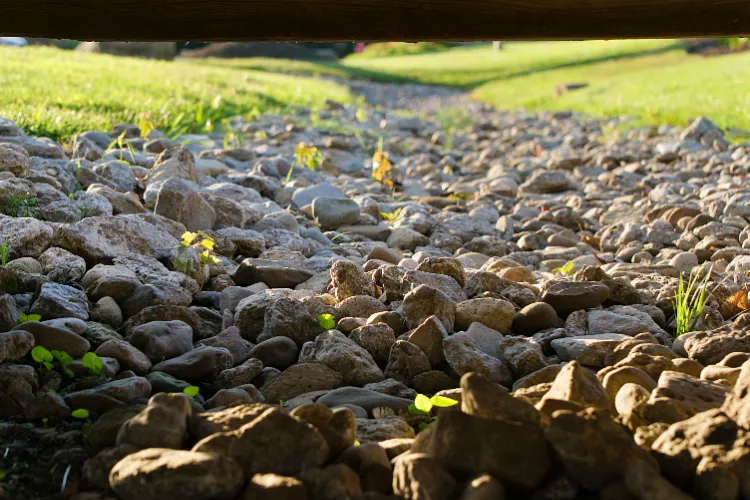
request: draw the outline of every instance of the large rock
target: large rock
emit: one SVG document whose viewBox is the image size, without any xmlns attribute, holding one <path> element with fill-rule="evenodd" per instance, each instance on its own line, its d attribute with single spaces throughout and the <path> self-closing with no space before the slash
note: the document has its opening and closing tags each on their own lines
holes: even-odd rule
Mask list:
<svg viewBox="0 0 750 500">
<path fill-rule="evenodd" d="M 511 387 L 514 380 L 513 374 L 509 366 L 503 361 L 489 355 L 480 349 L 476 342 L 466 333 L 459 333 L 445 338 L 443 342 L 443 348 L 446 361 L 459 376 L 471 372 L 476 372 L 485 376 L 494 382 L 507 387 Z"/>
<path fill-rule="evenodd" d="M 91 349 L 90 343 L 82 336 L 66 328 L 58 327 L 37 322 L 25 322 L 15 327 L 15 330 L 30 332 L 34 338 L 34 345 L 45 347 L 49 350 L 57 350 L 64 351 L 72 356 L 77 357 L 82 356 Z"/>
<path fill-rule="evenodd" d="M 170 178 L 161 184 L 154 209 L 154 213 L 184 224 L 189 231 L 195 231 L 212 229 L 216 218 L 216 213 L 213 208 L 190 183 L 178 178 Z"/>
<path fill-rule="evenodd" d="M 264 283 L 270 288 L 293 288 L 313 277 L 315 273 L 290 262 L 273 260 L 247 258 L 242 262 L 235 273 L 234 280 L 238 286 L 248 286 L 257 283 Z"/>
<path fill-rule="evenodd" d="M 419 434 L 411 452 L 423 453 L 437 460 L 455 477 L 470 477 L 484 473 L 488 473 L 504 482 L 533 490 L 540 484 L 552 465 L 552 457 L 540 428 L 538 424 L 522 422 L 509 422 L 472 416 L 457 410 L 450 409 L 441 412 L 439 418 L 426 429 Z"/>
<path fill-rule="evenodd" d="M 0 242 L 5 242 L 9 243 L 14 254 L 21 256 L 38 258 L 50 245 L 53 239 L 54 232 L 51 226 L 34 218 L 26 217 L 6 217 L 0 213 Z"/>
<path fill-rule="evenodd" d="M 293 476 L 307 469 L 322 466 L 329 453 L 329 448 L 324 438 L 313 426 L 295 419 L 278 408 L 270 408 L 249 423 L 234 431 L 213 434 L 197 443 L 193 448 L 193 452 L 211 453 L 230 458 L 239 463 L 247 478 L 257 473 L 272 473 Z"/>
<path fill-rule="evenodd" d="M 684 343 L 684 348 L 690 357 L 705 365 L 716 364 L 729 354 L 736 352 L 745 352 L 750 353 L 750 314 L 742 314 L 732 324 L 723 325 L 715 330 L 692 332 Z"/>
<path fill-rule="evenodd" d="M 318 321 L 301 301 L 291 298 L 281 297 L 266 309 L 264 317 L 264 328 L 257 338 L 258 342 L 281 336 L 291 338 L 300 348 L 306 342 L 315 340 L 316 336 L 323 331 Z"/>
<path fill-rule="evenodd" d="M 405 296 L 403 304 L 403 311 L 411 328 L 415 328 L 431 316 L 435 316 L 441 321 L 448 332 L 452 332 L 454 328 L 456 309 L 456 304 L 446 295 L 442 292 L 426 285 L 420 285 Z"/>
<path fill-rule="evenodd" d="M 570 313 L 577 310 L 594 308 L 602 304 L 609 296 L 609 289 L 606 285 L 596 282 L 591 282 L 583 281 L 579 282 L 569 281 L 558 281 L 547 288 L 542 296 L 542 300 L 552 306 L 559 315 L 566 316 Z"/>
<path fill-rule="evenodd" d="M 35 338 L 30 332 L 23 330 L 16 330 L 14 331 L 0 333 L 0 363 L 16 360 L 26 355 L 35 345 Z"/>
<path fill-rule="evenodd" d="M 73 225 L 60 227 L 55 232 L 53 244 L 82 257 L 89 262 L 104 261 L 126 256 L 132 253 L 151 256 L 160 259 L 166 259 L 176 252 L 179 242 L 174 236 L 165 230 L 136 216 L 108 216 L 88 217 Z"/>
<path fill-rule="evenodd" d="M 493 298 L 475 298 L 458 303 L 456 307 L 455 328 L 460 331 L 468 328 L 472 323 L 477 322 L 481 323 L 501 333 L 508 333 L 514 320 L 515 310 L 512 304 L 505 300 Z"/>
<path fill-rule="evenodd" d="M 342 375 L 344 385 L 350 385 L 361 386 L 368 383 L 380 381 L 384 378 L 383 373 L 370 354 L 363 348 L 337 330 L 331 330 L 318 336 L 314 342 L 308 342 L 303 345 L 299 358 L 299 362 L 320 362 Z"/>
<path fill-rule="evenodd" d="M 333 389 L 340 386 L 343 378 L 341 374 L 321 363 L 299 363 L 289 367 L 269 380 L 262 386 L 261 391 L 266 401 L 274 403 L 285 401 L 304 393 L 316 391 Z"/>
<path fill-rule="evenodd" d="M 74 318 L 85 320 L 89 319 L 89 304 L 85 293 L 79 289 L 69 286 L 56 283 L 46 283 L 42 285 L 39 297 L 34 303 L 31 309 L 31 313 L 40 315 L 43 319 L 68 318 Z"/>
<path fill-rule="evenodd" d="M 160 362 L 153 366 L 152 370 L 164 372 L 177 378 L 189 381 L 199 382 L 205 379 L 213 379 L 222 371 L 232 367 L 233 363 L 233 359 L 231 353 L 226 349 L 221 347 L 201 346 L 190 351 L 180 356 Z"/>
<path fill-rule="evenodd" d="M 188 419 L 192 416 L 192 410 L 190 402 L 186 395 L 177 393 L 162 393 L 154 396 L 150 399 L 148 405 L 141 412 L 124 422 L 118 431 L 117 440 L 118 445 L 130 445 L 140 449 L 151 448 L 163 448 L 180 449 L 186 436 Z"/>
<path fill-rule="evenodd" d="M 312 214 L 314 218 L 320 225 L 323 230 L 330 230 L 335 229 L 343 225 L 356 224 L 359 218 L 360 213 L 360 209 L 355 201 L 343 198 L 316 197 L 312 203 Z"/>
<path fill-rule="evenodd" d="M 231 500 L 243 489 L 244 477 L 241 467 L 232 459 L 211 453 L 154 448 L 150 448 L 129 455 L 117 463 L 112 470 L 109 477 L 109 486 L 122 500 L 161 500 L 165 498 L 188 498 L 196 500 Z"/>
</svg>

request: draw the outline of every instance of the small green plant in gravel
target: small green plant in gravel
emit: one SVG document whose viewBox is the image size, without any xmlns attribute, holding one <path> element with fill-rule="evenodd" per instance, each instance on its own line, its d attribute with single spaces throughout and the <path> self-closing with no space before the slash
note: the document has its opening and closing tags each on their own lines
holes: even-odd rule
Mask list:
<svg viewBox="0 0 750 500">
<path fill-rule="evenodd" d="M 99 356 L 92 352 L 88 352 L 83 356 L 82 361 L 82 366 L 88 369 L 92 374 L 96 376 L 101 374 L 103 370 L 103 362 Z"/>
<path fill-rule="evenodd" d="M 4 266 L 8 263 L 11 251 L 12 251 L 12 246 L 7 238 L 0 245 L 0 265 Z"/>
<path fill-rule="evenodd" d="M 53 362 L 54 358 L 51 352 L 47 349 L 42 346 L 37 346 L 32 349 L 31 354 L 32 358 L 35 362 L 39 363 L 40 372 L 51 371 L 54 367 Z"/>
<path fill-rule="evenodd" d="M 38 198 L 33 197 L 27 193 L 26 195 L 13 197 L 8 200 L 7 205 L 6 214 L 14 217 L 34 217 L 38 211 Z"/>
<path fill-rule="evenodd" d="M 327 331 L 335 328 L 336 324 L 335 320 L 334 315 L 327 313 L 317 315 L 318 321 L 321 328 Z"/>
<path fill-rule="evenodd" d="M 200 252 L 201 262 L 206 265 L 217 264 L 221 261 L 213 254 L 215 243 L 214 238 L 203 232 L 184 232 L 178 249 L 178 255 L 174 265 L 183 273 L 188 274 L 191 268 L 191 261 L 187 251 L 191 248 L 194 248 Z"/>
<path fill-rule="evenodd" d="M 680 276 L 678 288 L 674 297 L 674 302 L 676 326 L 675 336 L 678 337 L 694 329 L 702 314 L 712 293 L 707 293 L 707 287 L 712 271 L 711 267 L 700 282 L 700 272 L 691 273 L 691 276 L 686 284 L 681 275 Z"/>
<path fill-rule="evenodd" d="M 183 391 L 184 394 L 192 398 L 193 398 L 199 394 L 199 387 L 190 385 L 190 386 L 184 388 Z"/>
<path fill-rule="evenodd" d="M 32 314 L 20 313 L 19 316 L 18 324 L 22 324 L 28 322 L 37 322 L 41 320 L 41 315 L 37 314 Z"/>
<path fill-rule="evenodd" d="M 415 399 L 413 404 L 409 405 L 408 412 L 412 415 L 430 417 L 430 423 L 436 420 L 437 416 L 430 414 L 434 408 L 444 408 L 453 406 L 458 403 L 456 400 L 442 396 L 437 395 L 430 397 L 422 394 L 418 394 Z M 423 430 L 429 426 L 429 422 L 420 422 L 419 429 Z"/>
<path fill-rule="evenodd" d="M 554 272 L 560 273 L 561 274 L 565 276 L 569 276 L 572 272 L 574 268 L 574 264 L 573 261 L 569 261 L 564 265 L 555 269 Z"/>
<path fill-rule="evenodd" d="M 73 361 L 73 359 L 67 352 L 58 350 L 51 350 L 50 352 L 55 360 L 57 360 L 61 371 L 70 378 L 74 378 L 74 374 L 70 367 L 70 366 Z"/>
<path fill-rule="evenodd" d="M 402 210 L 402 208 L 398 208 L 392 212 L 380 212 L 382 219 L 387 221 L 393 223 L 399 220 Z"/>
<path fill-rule="evenodd" d="M 308 144 L 304 142 L 300 142 L 295 149 L 296 162 L 304 166 L 315 172 L 322 162 L 322 156 L 317 147 Z"/>
</svg>

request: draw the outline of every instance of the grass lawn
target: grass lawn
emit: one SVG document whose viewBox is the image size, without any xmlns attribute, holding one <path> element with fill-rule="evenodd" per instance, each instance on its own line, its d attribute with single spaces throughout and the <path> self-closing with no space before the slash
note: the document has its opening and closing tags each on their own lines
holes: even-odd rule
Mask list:
<svg viewBox="0 0 750 500">
<path fill-rule="evenodd" d="M 628 115 L 636 118 L 636 123 L 657 125 L 663 123 L 682 125 L 700 115 L 705 115 L 722 127 L 750 131 L 750 52 L 718 57 L 702 58 L 675 51 L 636 59 L 612 61 L 542 72 L 494 81 L 475 89 L 472 96 L 501 108 L 524 108 L 532 110 L 577 110 L 596 116 L 615 116 Z M 554 86 L 559 83 L 589 83 L 588 87 L 554 97 Z"/>
<path fill-rule="evenodd" d="M 630 115 L 639 123 L 682 123 L 703 113 L 722 127 L 750 130 L 750 52 L 713 58 L 688 55 L 677 41 L 665 40 L 628 40 L 615 41 L 507 43 L 502 50 L 495 53 L 489 45 L 464 46 L 439 52 L 385 57 L 352 57 L 339 62 L 309 62 L 272 59 L 212 59 L 159 62 L 39 48 L 18 49 L 0 48 L 0 116 L 8 116 L 32 134 L 60 138 L 90 129 L 108 130 L 114 123 L 147 120 L 168 133 L 211 130 L 227 117 L 284 109 L 288 105 L 319 106 L 326 98 L 341 102 L 354 100 L 345 86 L 320 77 L 333 77 L 343 80 L 361 79 L 385 82 L 414 82 L 458 87 L 472 92 L 473 97 L 501 108 L 526 108 L 532 110 L 570 109 L 598 116 Z M 554 97 L 554 87 L 561 83 L 587 83 L 589 87 Z"/>
<path fill-rule="evenodd" d="M 231 116 L 278 110 L 290 105 L 321 105 L 326 98 L 341 102 L 351 101 L 352 97 L 346 87 L 322 80 L 228 67 L 221 67 L 183 62 L 164 62 L 82 53 L 37 47 L 23 49 L 0 47 L 0 115 L 12 119 L 30 134 L 59 138 L 68 137 L 85 130 L 109 130 L 114 124 L 147 119 L 165 132 L 209 131 Z"/>
<path fill-rule="evenodd" d="M 366 57 L 365 54 L 347 58 L 339 63 L 292 62 L 266 59 L 212 60 L 203 64 L 247 69 L 375 81 L 410 82 L 444 85 L 470 90 L 475 98 L 505 109 L 554 110 L 569 109 L 597 116 L 630 115 L 636 124 L 653 124 L 668 123 L 682 125 L 702 113 L 723 127 L 750 130 L 750 53 L 708 58 L 687 54 L 679 42 L 671 40 L 624 40 L 619 41 L 553 42 L 527 42 L 507 43 L 501 51 L 494 52 L 489 45 L 466 46 L 435 53 L 385 57 Z M 561 83 L 587 83 L 589 87 L 554 97 L 554 87 Z"/>
</svg>

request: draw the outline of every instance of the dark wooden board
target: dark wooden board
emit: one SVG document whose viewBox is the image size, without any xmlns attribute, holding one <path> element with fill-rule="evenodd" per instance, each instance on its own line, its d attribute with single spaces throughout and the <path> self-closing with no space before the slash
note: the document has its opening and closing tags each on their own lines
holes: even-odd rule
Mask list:
<svg viewBox="0 0 750 500">
<path fill-rule="evenodd" d="M 251 40 L 256 41 L 402 41 L 435 40 L 592 39 L 667 37 L 732 36 L 750 33 L 750 0 L 0 0 L 0 34 L 8 36 L 30 36 L 84 40 L 191 41 Z"/>
</svg>

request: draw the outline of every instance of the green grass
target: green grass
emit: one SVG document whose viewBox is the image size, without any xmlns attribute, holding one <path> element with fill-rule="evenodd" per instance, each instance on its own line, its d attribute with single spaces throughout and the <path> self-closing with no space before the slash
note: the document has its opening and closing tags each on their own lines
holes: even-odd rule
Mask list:
<svg viewBox="0 0 750 500">
<path fill-rule="evenodd" d="M 384 73 L 419 82 L 471 89 L 491 81 L 517 77 L 533 73 L 602 62 L 606 60 L 641 57 L 647 54 L 668 52 L 679 48 L 679 44 L 670 40 L 621 40 L 617 41 L 571 42 L 539 42 L 507 43 L 502 50 L 495 52 L 490 45 L 467 46 L 434 53 L 383 58 L 346 58 L 343 65 L 353 69 Z"/>
<path fill-rule="evenodd" d="M 625 40 L 615 41 L 507 43 L 496 53 L 489 44 L 457 47 L 439 52 L 382 57 L 350 57 L 338 62 L 313 62 L 272 59 L 190 59 L 168 63 L 37 48 L 21 49 L 0 48 L 0 116 L 8 116 L 32 134 L 61 138 L 89 129 L 108 130 L 113 124 L 147 119 L 166 132 L 211 131 L 228 117 L 282 110 L 289 105 L 320 106 L 326 98 L 341 102 L 354 102 L 346 86 L 329 79 L 408 83 L 412 82 L 450 86 L 471 91 L 473 97 L 504 109 L 525 108 L 531 110 L 574 110 L 597 116 L 630 115 L 634 124 L 685 123 L 701 113 L 725 128 L 750 129 L 750 52 L 711 58 L 688 55 L 679 42 L 668 40 Z M 565 83 L 588 83 L 588 87 L 555 97 L 555 85 Z M 461 130 L 463 117 L 446 117 L 453 131 Z M 321 127 L 335 129 L 336 123 L 320 123 Z"/>
<path fill-rule="evenodd" d="M 750 52 L 718 57 L 702 58 L 676 51 L 635 59 L 613 61 L 543 72 L 495 81 L 474 90 L 473 97 L 501 108 L 525 108 L 531 110 L 574 110 L 597 116 L 615 116 L 628 115 L 634 117 L 636 124 L 655 124 L 668 123 L 682 125 L 700 115 L 705 115 L 722 127 L 750 130 L 750 56 Z M 560 83 L 588 83 L 589 87 L 554 97 L 554 86 Z"/>
<path fill-rule="evenodd" d="M 36 47 L 22 49 L 0 48 L 0 115 L 12 119 L 29 133 L 59 139 L 87 130 L 109 130 L 115 123 L 136 122 L 145 118 L 162 130 L 175 132 L 208 131 L 217 128 L 222 120 L 234 116 L 280 110 L 291 105 L 320 106 L 326 98 L 344 103 L 353 100 L 347 88 L 328 81 L 248 70 L 238 67 L 221 67 L 184 62 L 163 62 L 81 53 Z"/>
</svg>

